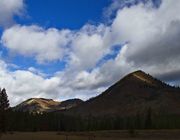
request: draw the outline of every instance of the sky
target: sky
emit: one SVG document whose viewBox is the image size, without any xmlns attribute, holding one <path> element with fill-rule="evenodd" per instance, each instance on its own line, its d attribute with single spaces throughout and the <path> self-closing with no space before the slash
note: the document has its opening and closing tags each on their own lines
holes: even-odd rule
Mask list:
<svg viewBox="0 0 180 140">
<path fill-rule="evenodd" d="M 29 98 L 37 97 L 49 98 L 60 101 L 73 98 L 78 98 L 86 100 L 99 94 L 127 74 L 136 70 L 142 70 L 164 81 L 174 85 L 180 85 L 180 15 L 180 1 L 170 0 L 75 0 L 0 0 L 0 84 L 1 88 L 6 88 L 11 105 L 11 107 Z"/>
</svg>

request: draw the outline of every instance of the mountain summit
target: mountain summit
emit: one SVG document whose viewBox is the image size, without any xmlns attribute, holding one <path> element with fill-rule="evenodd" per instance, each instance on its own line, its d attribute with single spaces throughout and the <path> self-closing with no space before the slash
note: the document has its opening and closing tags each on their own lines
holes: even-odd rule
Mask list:
<svg viewBox="0 0 180 140">
<path fill-rule="evenodd" d="M 127 84 L 132 84 L 130 83 L 134 84 L 136 83 L 141 84 L 139 83 L 145 84 L 150 86 L 161 87 L 168 86 L 168 85 L 157 79 L 148 74 L 147 74 L 144 72 L 140 70 L 133 72 L 129 74 L 119 81 L 118 83 L 120 82 L 122 83 L 126 81 L 129 83 Z"/>
</svg>

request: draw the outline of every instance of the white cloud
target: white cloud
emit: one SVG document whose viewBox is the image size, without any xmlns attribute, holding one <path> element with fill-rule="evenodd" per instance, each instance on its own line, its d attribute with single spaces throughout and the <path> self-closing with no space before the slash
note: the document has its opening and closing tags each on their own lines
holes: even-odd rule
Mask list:
<svg viewBox="0 0 180 140">
<path fill-rule="evenodd" d="M 48 61 L 62 60 L 62 59 L 66 53 L 67 49 L 67 46 L 71 37 L 70 35 L 71 35 L 69 30 L 62 30 L 60 31 L 54 28 L 50 28 L 46 30 L 38 26 L 32 25 L 34 26 L 24 26 L 16 25 L 6 30 L 5 30 L 2 36 L 2 41 L 3 45 L 7 47 L 10 51 L 26 56 L 31 56 L 35 57 L 38 62 L 41 63 Z"/>
<path fill-rule="evenodd" d="M 24 10 L 24 0 L 0 0 L 0 26 L 7 27 L 13 24 L 14 21 L 13 18 L 15 15 L 21 15 L 23 10 Z"/>
<path fill-rule="evenodd" d="M 124 56 L 128 63 L 133 63 L 135 68 L 141 68 L 151 73 L 157 74 L 158 73 L 164 73 L 164 72 L 177 70 L 179 69 L 178 62 L 180 59 L 179 54 L 180 50 L 179 48 L 180 40 L 179 36 L 180 32 L 180 16 L 175 13 L 180 13 L 180 2 L 176 2 L 168 0 L 163 0 L 161 6 L 157 9 L 146 6 L 142 4 L 137 5 L 130 8 L 124 8 L 123 10 L 119 10 L 116 17 L 113 22 L 112 27 L 112 31 L 114 37 L 115 35 L 116 40 L 123 41 L 128 41 L 129 43 L 127 48 L 125 52 L 124 51 Z"/>
<path fill-rule="evenodd" d="M 35 25 L 29 26 L 24 26 L 16 25 L 9 28 L 4 31 L 1 40 L 2 44 L 6 47 L 12 52 L 21 55 L 35 57 L 38 63 L 51 62 L 49 61 L 62 60 L 66 56 L 68 56 L 70 60 L 69 64 L 81 69 L 93 68 L 100 59 L 106 54 L 110 51 L 111 44 L 110 39 L 108 36 L 109 28 L 101 24 L 99 26 L 87 25 L 83 26 L 79 31 L 73 31 L 66 29 L 59 30 L 54 28 L 44 29 L 40 27 Z"/>
<path fill-rule="evenodd" d="M 108 39 L 109 28 L 102 24 L 101 23 L 98 27 L 91 25 L 85 25 L 80 31 L 76 32 L 71 44 L 72 48 L 72 52 L 70 55 L 70 64 L 68 64 L 72 67 L 76 67 L 76 69 L 80 69 L 81 70 L 94 68 L 97 63 L 102 57 L 108 53 L 109 53 L 111 46 L 109 38 Z"/>
</svg>

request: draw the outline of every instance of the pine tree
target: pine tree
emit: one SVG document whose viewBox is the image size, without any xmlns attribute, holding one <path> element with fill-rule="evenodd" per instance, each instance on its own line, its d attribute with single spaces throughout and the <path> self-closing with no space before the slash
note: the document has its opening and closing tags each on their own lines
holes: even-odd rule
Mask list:
<svg viewBox="0 0 180 140">
<path fill-rule="evenodd" d="M 5 132 L 6 131 L 7 121 L 7 111 L 9 108 L 9 102 L 8 97 L 6 93 L 6 90 L 4 89 L 1 91 L 0 89 L 0 131 Z"/>
</svg>

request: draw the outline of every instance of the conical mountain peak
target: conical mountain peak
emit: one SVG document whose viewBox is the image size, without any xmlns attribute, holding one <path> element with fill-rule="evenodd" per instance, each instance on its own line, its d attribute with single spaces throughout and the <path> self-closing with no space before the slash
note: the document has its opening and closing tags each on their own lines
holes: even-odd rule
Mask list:
<svg viewBox="0 0 180 140">
<path fill-rule="evenodd" d="M 143 82 L 147 84 L 153 85 L 157 85 L 162 84 L 161 81 L 158 80 L 154 78 L 150 75 L 141 70 L 136 70 L 138 71 L 135 71 L 131 73 L 124 77 L 121 81 L 127 80 L 130 81 L 139 81 Z"/>
</svg>

